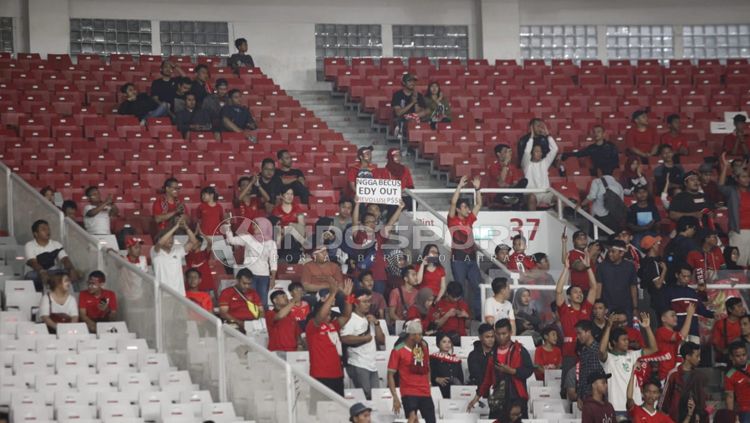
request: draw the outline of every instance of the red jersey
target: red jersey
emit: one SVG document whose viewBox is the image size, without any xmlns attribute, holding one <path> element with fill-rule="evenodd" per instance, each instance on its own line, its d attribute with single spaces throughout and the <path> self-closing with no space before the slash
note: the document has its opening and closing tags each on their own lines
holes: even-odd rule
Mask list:
<svg viewBox="0 0 750 423">
<path fill-rule="evenodd" d="M 687 138 L 684 134 L 680 133 L 674 135 L 670 132 L 666 132 L 661 137 L 660 144 L 665 144 L 670 146 L 676 154 L 680 149 L 688 149 L 688 145 Z"/>
<path fill-rule="evenodd" d="M 156 199 L 152 206 L 152 216 L 156 216 L 175 211 L 179 203 L 177 202 L 171 203 L 167 201 L 166 197 L 162 196 L 162 197 Z M 165 220 L 157 225 L 159 230 L 166 229 L 170 226 L 170 220 Z M 184 205 L 184 213 L 188 215 L 189 211 L 186 205 Z"/>
<path fill-rule="evenodd" d="M 191 300 L 197 304 L 202 308 L 210 313 L 213 313 L 213 303 L 211 297 L 207 292 L 197 291 L 186 291 L 186 297 Z M 196 319 L 200 318 L 196 314 Z"/>
<path fill-rule="evenodd" d="M 387 368 L 390 371 L 395 371 L 399 374 L 400 388 L 400 393 L 402 397 L 406 396 L 423 397 L 431 397 L 429 366 L 429 352 L 427 344 L 423 342 L 421 346 L 417 346 L 412 350 L 403 343 L 397 345 L 391 352 Z M 419 351 L 415 355 L 415 350 Z"/>
<path fill-rule="evenodd" d="M 298 222 L 299 218 L 297 217 L 304 212 L 296 201 L 292 203 L 292 207 L 288 213 L 284 211 L 281 204 L 278 205 L 273 209 L 271 214 L 279 218 L 280 222 L 279 221 L 280 226 L 284 227 Z"/>
<path fill-rule="evenodd" d="M 593 305 L 587 301 L 584 301 L 581 305 L 580 310 L 576 310 L 566 303 L 558 308 L 558 313 L 563 333 L 563 345 L 562 352 L 564 356 L 575 357 L 576 355 L 576 334 L 575 325 L 581 320 L 591 320 Z"/>
<path fill-rule="evenodd" d="M 267 214 L 258 197 L 252 197 L 248 205 L 244 202 L 240 202 L 238 210 L 238 215 L 247 219 L 253 220 L 259 217 L 265 217 Z"/>
<path fill-rule="evenodd" d="M 364 230 L 358 230 L 353 235 L 353 240 L 356 245 L 361 248 L 362 253 L 368 253 L 364 258 L 363 262 L 370 260 L 369 255 L 373 252 L 371 247 L 374 245 L 374 256 L 371 257 L 372 262 L 368 269 L 372 272 L 373 279 L 376 281 L 385 281 L 388 277 L 386 270 L 386 264 L 383 246 L 387 240 L 382 234 L 380 230 L 376 231 L 373 236 L 372 232 Z"/>
<path fill-rule="evenodd" d="M 209 262 L 212 256 L 212 251 L 207 249 L 200 251 L 192 251 L 188 253 L 185 258 L 186 262 L 186 269 L 195 269 L 199 271 L 201 275 L 201 282 L 198 288 L 201 291 L 206 291 L 215 290 L 217 289 Z"/>
<path fill-rule="evenodd" d="M 657 410 L 653 414 L 644 409 L 642 406 L 634 406 L 628 410 L 628 414 L 629 414 L 633 423 L 675 423 L 667 414 Z"/>
<path fill-rule="evenodd" d="M 271 309 L 266 312 L 265 316 L 269 337 L 268 346 L 268 350 L 273 351 L 297 351 L 297 340 L 302 331 L 294 316 L 290 313 L 282 319 L 275 320 L 276 310 Z"/>
<path fill-rule="evenodd" d="M 658 144 L 659 138 L 656 130 L 652 127 L 648 127 L 645 131 L 641 132 L 635 126 L 627 131 L 625 138 L 625 144 L 628 149 L 637 149 L 645 153 L 650 152 L 654 146 Z"/>
<path fill-rule="evenodd" d="M 750 191 L 740 191 L 739 218 L 739 225 L 740 229 L 750 229 Z"/>
<path fill-rule="evenodd" d="M 93 320 L 96 321 L 100 320 L 106 317 L 105 313 L 99 309 L 99 302 L 103 299 L 107 301 L 110 309 L 113 313 L 117 311 L 117 300 L 116 295 L 113 291 L 102 289 L 100 294 L 97 298 L 87 291 L 80 291 L 78 303 L 80 309 L 85 309 L 88 317 Z"/>
<path fill-rule="evenodd" d="M 440 292 L 441 286 L 441 281 L 446 275 L 445 269 L 441 266 L 437 266 L 433 271 L 429 271 L 426 267 L 423 274 L 422 282 L 419 286 L 419 288 L 430 288 L 437 299 Z M 416 265 L 416 270 L 418 273 L 422 265 L 421 263 Z"/>
<path fill-rule="evenodd" d="M 250 320 L 254 320 L 258 319 L 258 316 L 253 314 L 251 308 L 247 301 L 252 302 L 257 310 L 262 310 L 261 300 L 256 291 L 251 288 L 249 291 L 242 293 L 237 287 L 231 287 L 223 290 L 220 295 L 219 300 L 219 307 L 226 306 L 229 308 L 228 312 L 234 319 L 243 321 Z"/>
<path fill-rule="evenodd" d="M 543 368 L 548 365 L 553 365 L 560 369 L 562 363 L 562 350 L 554 345 L 552 350 L 548 351 L 540 345 L 535 351 L 533 363 L 537 366 Z M 544 371 L 541 369 L 535 369 L 536 380 L 544 381 Z"/>
<path fill-rule="evenodd" d="M 628 336 L 629 344 L 632 346 L 628 348 L 632 350 L 643 349 L 644 341 L 640 330 L 636 329 L 632 327 L 627 327 L 626 329 Z M 633 343 L 638 347 L 632 347 Z"/>
<path fill-rule="evenodd" d="M 356 178 L 376 178 L 377 166 L 371 162 L 367 167 L 362 167 L 361 163 L 358 162 L 348 167 L 347 172 L 347 182 L 352 183 L 356 185 Z M 346 193 L 348 198 L 353 198 L 354 194 L 349 184 L 347 184 L 346 189 Z"/>
<path fill-rule="evenodd" d="M 196 218 L 200 220 L 200 229 L 202 234 L 206 236 L 212 236 L 215 234 L 219 234 L 218 228 L 222 221 L 224 213 L 223 208 L 220 204 L 216 203 L 213 207 L 207 203 L 203 202 L 198 206 Z"/>
<path fill-rule="evenodd" d="M 298 322 L 306 320 L 309 314 L 311 309 L 309 304 L 305 301 L 301 301 L 300 305 L 293 306 L 292 311 L 291 309 L 290 315 L 294 316 L 295 320 Z"/>
<path fill-rule="evenodd" d="M 515 252 L 509 256 L 509 260 L 506 266 L 511 271 L 522 273 L 526 272 L 535 268 L 536 264 L 532 257 L 519 252 Z"/>
<path fill-rule="evenodd" d="M 725 263 L 722 251 L 717 247 L 715 247 L 707 253 L 702 250 L 689 252 L 686 259 L 687 264 L 688 264 L 695 269 L 695 275 L 698 283 L 704 282 L 708 283 L 708 269 L 715 272 L 719 270 Z"/>
<path fill-rule="evenodd" d="M 433 323 L 435 310 L 432 306 L 428 311 L 426 315 L 422 315 L 420 311 L 416 306 L 413 305 L 408 308 L 406 320 L 408 321 L 416 319 L 419 319 L 422 326 L 423 332 L 427 332 L 431 324 Z"/>
<path fill-rule="evenodd" d="M 341 353 L 342 349 L 339 334 L 340 326 L 337 320 L 333 320 L 326 324 L 316 325 L 315 319 L 310 319 L 307 324 L 306 329 L 306 336 L 308 345 L 310 361 L 310 375 L 315 378 L 328 379 L 339 378 L 343 378 L 343 370 L 341 362 Z"/>
<path fill-rule="evenodd" d="M 726 349 L 729 344 L 741 337 L 741 328 L 739 320 L 732 322 L 728 318 L 724 318 L 715 322 L 712 331 L 712 344 L 718 349 Z"/>
<path fill-rule="evenodd" d="M 411 189 L 415 187 L 410 169 L 404 166 L 403 171 L 400 178 L 390 173 L 390 172 L 387 168 L 383 169 L 382 176 L 387 177 L 387 179 L 396 180 L 400 180 L 402 189 Z"/>
<path fill-rule="evenodd" d="M 658 374 L 660 380 L 665 380 L 668 375 L 669 371 L 676 367 L 679 355 L 678 354 L 679 347 L 683 339 L 679 332 L 664 326 L 658 328 L 655 334 L 658 348 L 660 354 L 670 354 L 670 358 L 664 361 L 660 361 L 659 364 Z"/>
<path fill-rule="evenodd" d="M 473 233 L 473 224 L 477 221 L 477 217 L 471 212 L 466 218 L 462 218 L 457 214 L 452 217 L 448 216 L 447 223 L 451 235 L 452 241 L 452 252 L 455 260 L 464 260 L 466 256 L 473 256 L 475 249 Z"/>
<path fill-rule="evenodd" d="M 738 140 L 736 133 L 732 131 L 732 133 L 726 135 L 724 138 L 722 150 L 726 152 L 731 156 L 736 146 L 737 150 L 735 155 L 742 155 L 744 152 L 741 144 L 737 146 Z M 744 143 L 750 151 L 750 137 L 746 134 L 743 140 L 739 140 L 740 144 Z"/>
<path fill-rule="evenodd" d="M 452 309 L 456 309 L 468 313 L 469 309 L 468 305 L 464 300 L 453 301 L 443 298 L 435 304 L 434 308 L 435 312 L 435 319 L 438 319 Z M 466 336 L 466 318 L 455 316 L 448 318 L 440 329 L 443 332 L 455 332 L 462 336 Z"/>
<path fill-rule="evenodd" d="M 505 165 L 499 162 L 495 161 L 490 167 L 488 171 L 488 187 L 492 187 L 496 188 L 512 186 L 517 181 L 521 178 L 523 174 L 519 168 L 512 164 Z M 502 187 L 499 183 L 499 179 L 505 166 L 508 170 L 502 182 Z"/>
<path fill-rule="evenodd" d="M 587 270 L 581 271 L 573 270 L 572 266 L 575 262 L 579 260 L 583 262 L 587 265 L 590 263 L 586 263 L 585 256 L 585 252 L 575 249 L 568 252 L 568 261 L 571 266 L 570 271 L 570 277 L 571 285 L 581 288 L 586 293 L 590 288 L 589 279 Z"/>
<path fill-rule="evenodd" d="M 750 412 L 750 375 L 750 364 L 746 364 L 743 369 L 744 373 L 734 368 L 730 369 L 726 375 L 724 385 L 725 391 L 734 393 L 735 411 L 746 413 Z"/>
</svg>

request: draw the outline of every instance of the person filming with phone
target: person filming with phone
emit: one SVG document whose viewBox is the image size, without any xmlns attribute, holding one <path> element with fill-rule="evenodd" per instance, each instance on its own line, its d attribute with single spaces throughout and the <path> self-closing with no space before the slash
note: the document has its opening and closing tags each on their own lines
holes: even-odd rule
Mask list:
<svg viewBox="0 0 750 423">
<path fill-rule="evenodd" d="M 96 333 L 96 324 L 100 322 L 113 321 L 117 310 L 117 300 L 116 295 L 113 291 L 102 288 L 106 279 L 103 272 L 97 270 L 90 273 L 88 280 L 88 289 L 79 293 L 79 315 L 81 320 L 87 324 L 90 333 Z"/>
</svg>

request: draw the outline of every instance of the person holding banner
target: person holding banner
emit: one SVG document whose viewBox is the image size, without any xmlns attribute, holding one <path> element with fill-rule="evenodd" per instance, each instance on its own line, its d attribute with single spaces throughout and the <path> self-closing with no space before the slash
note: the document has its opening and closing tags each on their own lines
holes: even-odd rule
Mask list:
<svg viewBox="0 0 750 423">
<path fill-rule="evenodd" d="M 359 148 L 357 151 L 358 162 L 351 165 L 347 170 L 347 179 L 348 183 L 344 195 L 345 198 L 354 198 L 356 191 L 357 178 L 375 178 L 377 167 L 372 161 L 372 152 L 375 148 L 372 146 L 365 146 Z"/>
<path fill-rule="evenodd" d="M 461 190 L 467 185 L 468 178 L 465 174 L 460 180 L 451 200 L 447 222 L 452 241 L 452 256 L 451 267 L 454 280 L 462 285 L 465 293 L 470 293 L 469 306 L 475 320 L 481 320 L 481 303 L 479 287 L 481 280 L 481 275 L 476 258 L 476 248 L 473 235 L 473 225 L 482 206 L 482 197 L 479 191 L 481 182 L 480 177 L 475 177 L 472 182 L 475 190 L 475 203 L 473 209 L 469 207 L 469 199 L 460 199 Z"/>
</svg>

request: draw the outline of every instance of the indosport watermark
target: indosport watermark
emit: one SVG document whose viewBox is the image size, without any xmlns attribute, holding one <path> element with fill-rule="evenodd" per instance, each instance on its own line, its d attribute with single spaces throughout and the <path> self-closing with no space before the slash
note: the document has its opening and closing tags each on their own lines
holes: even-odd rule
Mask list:
<svg viewBox="0 0 750 423">
<path fill-rule="evenodd" d="M 338 226 L 290 225 L 283 227 L 278 224 L 272 227 L 271 233 L 265 233 L 255 220 L 238 216 L 225 219 L 213 232 L 211 249 L 213 256 L 226 267 L 236 270 L 250 266 L 262 259 L 268 259 L 273 254 L 278 261 L 291 261 L 296 257 L 308 255 L 316 250 L 334 251 L 341 249 L 356 261 L 360 261 L 373 252 L 377 243 L 387 257 L 395 250 L 412 250 L 421 255 L 423 248 L 430 243 L 447 249 L 467 250 L 478 245 L 492 254 L 495 246 L 503 243 L 510 244 L 513 236 L 520 234 L 527 239 L 538 229 L 534 226 L 512 227 L 489 225 L 474 225 L 473 230 L 474 238 L 461 243 L 456 240 L 465 239 L 464 228 L 429 227 L 412 225 L 394 225 L 390 234 L 385 234 L 381 228 L 372 228 L 363 224 L 356 226 L 348 226 L 344 232 Z M 450 262 L 450 255 L 441 254 L 440 262 Z M 451 236 L 457 232 L 462 232 L 456 237 Z M 411 262 L 421 261 L 421 256 Z M 284 253 L 297 250 L 296 254 Z"/>
</svg>

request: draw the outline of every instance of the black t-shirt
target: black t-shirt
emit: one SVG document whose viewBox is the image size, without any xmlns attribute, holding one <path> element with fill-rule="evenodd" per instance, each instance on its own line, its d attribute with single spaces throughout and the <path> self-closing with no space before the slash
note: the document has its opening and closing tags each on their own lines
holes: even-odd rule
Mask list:
<svg viewBox="0 0 750 423">
<path fill-rule="evenodd" d="M 241 129 L 250 129 L 255 123 L 248 109 L 244 106 L 232 105 L 226 105 L 221 108 L 220 115 L 221 119 L 227 118 Z M 225 131 L 230 131 L 231 129 L 223 125 Z"/>
<path fill-rule="evenodd" d="M 207 90 L 205 85 L 196 79 L 191 86 L 190 93 L 193 93 L 195 95 L 198 105 L 200 105 L 206 97 L 210 94 Z"/>
<path fill-rule="evenodd" d="M 229 57 L 227 62 L 228 66 L 234 69 L 241 67 L 248 67 L 252 68 L 255 67 L 253 59 L 251 55 L 245 54 L 236 53 Z"/>
<path fill-rule="evenodd" d="M 708 200 L 702 192 L 692 193 L 684 191 L 676 195 L 670 205 L 670 211 L 685 213 L 692 213 L 700 211 L 706 208 L 713 209 L 714 205 Z"/>
<path fill-rule="evenodd" d="M 184 109 L 174 114 L 175 116 L 174 123 L 180 132 L 184 135 L 190 130 L 190 125 L 197 125 L 202 128 L 197 131 L 210 131 L 212 126 L 210 117 L 205 111 L 198 109 L 191 111 Z"/>
<path fill-rule="evenodd" d="M 582 150 L 574 153 L 571 155 L 578 157 L 590 157 L 592 162 L 594 172 L 601 169 L 603 174 L 610 174 L 613 170 L 618 168 L 619 164 L 619 159 L 617 147 L 612 143 L 608 141 L 604 141 L 602 145 L 595 144 L 591 144 Z"/>
<path fill-rule="evenodd" d="M 289 184 L 293 182 L 297 181 L 298 178 L 304 178 L 304 174 L 301 170 L 292 168 L 288 170 L 283 170 L 280 168 L 276 168 L 274 176 L 280 178 L 283 184 Z"/>
<path fill-rule="evenodd" d="M 403 90 L 400 90 L 393 94 L 391 102 L 392 107 L 404 107 L 412 101 L 411 95 L 407 95 Z M 422 108 L 426 107 L 425 99 L 421 94 L 417 93 L 417 104 Z M 404 114 L 416 113 L 415 112 L 416 105 L 411 106 Z"/>
<path fill-rule="evenodd" d="M 259 175 L 259 184 L 266 192 L 269 195 L 271 204 L 274 204 L 277 196 L 280 195 L 284 185 L 281 180 L 278 176 L 274 175 L 269 181 L 265 181 L 263 177 Z M 253 187 L 252 192 L 260 197 L 260 194 L 257 187 Z"/>
<path fill-rule="evenodd" d="M 176 82 L 176 78 L 172 78 L 167 81 L 160 79 L 154 80 L 151 85 L 151 96 L 154 96 L 158 97 L 160 102 L 164 102 L 172 104 L 175 97 L 177 86 Z"/>
<path fill-rule="evenodd" d="M 629 206 L 627 217 L 627 223 L 638 226 L 645 226 L 651 222 L 660 222 L 660 215 L 658 210 L 654 204 L 650 203 L 645 207 L 641 207 L 636 203 Z"/>
<path fill-rule="evenodd" d="M 141 93 L 137 95 L 136 99 L 132 101 L 126 100 L 118 107 L 118 113 L 122 115 L 131 115 L 136 116 L 139 120 L 143 120 L 147 114 L 158 107 L 158 104 L 149 96 L 144 93 Z"/>
</svg>

